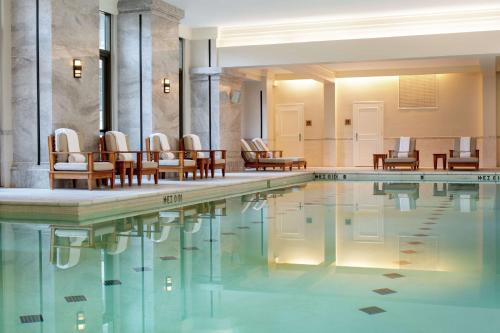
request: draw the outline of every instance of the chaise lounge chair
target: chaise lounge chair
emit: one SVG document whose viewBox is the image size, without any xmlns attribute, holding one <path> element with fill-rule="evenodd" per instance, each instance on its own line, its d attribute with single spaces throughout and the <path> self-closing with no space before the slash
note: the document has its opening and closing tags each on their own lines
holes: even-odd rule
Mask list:
<svg viewBox="0 0 500 333">
<path fill-rule="evenodd" d="M 450 151 L 450 157 L 448 160 L 448 169 L 452 170 L 456 167 L 472 167 L 476 170 L 480 169 L 479 168 L 479 150 L 475 148 L 477 145 L 476 138 L 466 137 L 462 137 L 460 138 L 456 138 L 454 142 L 454 149 Z"/>
<path fill-rule="evenodd" d="M 114 174 L 115 170 L 114 163 L 114 154 L 110 154 L 105 152 L 81 152 L 78 134 L 72 129 L 63 128 L 55 130 L 55 135 L 48 136 L 49 164 L 49 172 L 50 188 L 54 189 L 56 179 L 69 179 L 73 180 L 73 187 L 78 179 L 86 179 L 88 183 L 88 189 L 92 190 L 94 180 L 99 185 L 101 179 L 110 180 L 111 188 L 114 188 Z M 94 161 L 95 155 L 109 157 L 108 161 Z"/>
<path fill-rule="evenodd" d="M 159 172 L 177 172 L 180 181 L 182 181 L 189 172 L 192 172 L 194 181 L 196 179 L 197 163 L 197 159 L 196 154 L 192 153 L 191 155 L 191 159 L 185 159 L 185 151 L 171 151 L 167 136 L 161 133 L 153 133 L 146 140 L 146 148 L 148 160 L 153 160 L 153 152 L 159 152 Z"/>
<path fill-rule="evenodd" d="M 395 150 L 389 150 L 389 155 L 384 161 L 384 169 L 394 169 L 397 167 L 410 167 L 411 170 L 416 170 L 419 166 L 419 151 L 415 149 L 416 147 L 416 142 L 415 138 L 405 137 L 401 137 L 395 141 Z"/>
<path fill-rule="evenodd" d="M 216 150 L 212 149 L 208 150 L 203 150 L 199 136 L 193 134 L 183 135 L 183 140 L 181 140 L 181 150 L 188 152 L 193 152 L 197 154 L 197 158 L 209 158 L 209 168 L 211 171 L 211 177 L 214 178 L 216 168 L 217 169 L 221 169 L 223 178 L 225 177 L 226 167 L 226 150 Z"/>
<path fill-rule="evenodd" d="M 268 152 L 268 156 L 266 157 L 282 157 L 283 152 L 279 150 L 277 151 L 271 151 L 261 138 L 254 138 L 252 141 L 256 148 L 259 150 Z M 299 169 L 302 167 L 307 168 L 307 161 L 302 157 L 287 157 L 287 159 L 291 159 L 294 167 L 295 165 Z"/>
<path fill-rule="evenodd" d="M 115 162 L 116 170 L 120 176 L 120 182 L 122 187 L 124 186 L 125 174 L 128 173 L 128 180 L 129 186 L 132 186 L 132 180 L 134 172 L 137 176 L 137 182 L 140 187 L 142 183 L 142 175 L 153 175 L 155 184 L 158 184 L 159 169 L 158 165 L 159 153 L 153 152 L 153 160 L 149 161 L 143 161 L 143 153 L 140 151 L 130 151 L 128 141 L 126 136 L 124 133 L 116 131 L 107 131 L 103 139 L 101 136 L 100 143 L 101 150 L 105 151 L 114 152 L 117 156 Z M 136 157 L 134 160 L 134 153 Z"/>
<path fill-rule="evenodd" d="M 260 169 L 267 170 L 265 169 L 269 167 L 282 169 L 284 172 L 287 168 L 292 171 L 293 161 L 286 158 L 270 158 L 266 157 L 267 152 L 253 149 L 251 147 L 244 139 L 241 139 L 241 155 L 244 161 L 245 168 L 256 168 L 257 172 Z"/>
</svg>

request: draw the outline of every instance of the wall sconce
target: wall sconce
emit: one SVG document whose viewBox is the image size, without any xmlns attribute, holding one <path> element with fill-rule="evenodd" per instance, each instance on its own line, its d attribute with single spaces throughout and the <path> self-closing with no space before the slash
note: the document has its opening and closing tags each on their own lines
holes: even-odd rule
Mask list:
<svg viewBox="0 0 500 333">
<path fill-rule="evenodd" d="M 167 276 L 165 280 L 165 284 L 164 289 L 166 292 L 171 292 L 173 289 L 173 281 L 172 277 L 168 276 Z"/>
<path fill-rule="evenodd" d="M 166 78 L 165 79 L 164 77 L 163 82 L 164 93 L 170 93 L 170 80 Z"/>
<path fill-rule="evenodd" d="M 80 59 L 74 59 L 73 62 L 73 70 L 74 78 L 81 78 L 82 76 L 82 63 Z"/>
<path fill-rule="evenodd" d="M 84 331 L 86 328 L 86 322 L 85 315 L 83 311 L 81 311 L 77 313 L 77 321 L 76 319 L 77 329 L 79 331 Z"/>
</svg>

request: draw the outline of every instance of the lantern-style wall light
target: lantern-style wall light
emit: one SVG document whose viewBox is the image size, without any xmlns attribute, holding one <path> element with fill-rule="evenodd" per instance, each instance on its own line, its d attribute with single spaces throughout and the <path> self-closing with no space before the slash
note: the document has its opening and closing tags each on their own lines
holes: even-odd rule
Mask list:
<svg viewBox="0 0 500 333">
<path fill-rule="evenodd" d="M 80 59 L 74 59 L 73 62 L 73 70 L 74 78 L 81 78 L 82 76 L 82 63 Z"/>
<path fill-rule="evenodd" d="M 171 88 L 170 87 L 170 80 L 166 78 L 164 78 L 163 81 L 163 85 L 164 93 L 170 93 Z"/>
</svg>

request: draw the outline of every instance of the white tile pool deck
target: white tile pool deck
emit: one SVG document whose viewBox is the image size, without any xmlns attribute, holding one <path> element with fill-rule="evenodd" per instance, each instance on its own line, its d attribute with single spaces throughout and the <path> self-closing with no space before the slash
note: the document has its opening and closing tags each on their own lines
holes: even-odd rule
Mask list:
<svg viewBox="0 0 500 333">
<path fill-rule="evenodd" d="M 315 178 L 328 180 L 365 181 L 425 181 L 448 182 L 485 182 L 496 183 L 500 182 L 500 169 L 494 169 L 475 171 L 453 171 L 425 169 L 414 171 L 399 171 L 375 170 L 371 168 L 310 168 L 306 171 L 280 172 L 276 171 L 260 172 L 252 171 L 228 173 L 225 178 L 220 177 L 179 182 L 173 179 L 161 180 L 158 186 L 149 181 L 144 181 L 143 186 L 121 187 L 117 186 L 113 191 L 105 187 L 91 191 L 84 189 L 58 189 L 54 190 L 44 189 L 0 189 L 0 219 L 23 219 L 36 218 L 42 220 L 81 220 L 130 212 L 158 209 L 164 209 L 202 201 L 214 199 L 309 181 Z"/>
</svg>

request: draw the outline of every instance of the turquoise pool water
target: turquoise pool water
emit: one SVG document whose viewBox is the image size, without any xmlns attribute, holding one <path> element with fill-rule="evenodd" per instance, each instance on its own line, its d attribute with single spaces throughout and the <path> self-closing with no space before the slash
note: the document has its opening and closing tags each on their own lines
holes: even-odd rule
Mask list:
<svg viewBox="0 0 500 333">
<path fill-rule="evenodd" d="M 89 226 L 0 223 L 0 310 L 0 332 L 142 332 L 500 332 L 500 226 L 497 218 L 500 196 L 500 187 L 493 185 L 463 184 L 340 182 L 312 182 L 304 185 L 185 207 L 181 209 L 130 217 Z"/>
</svg>

